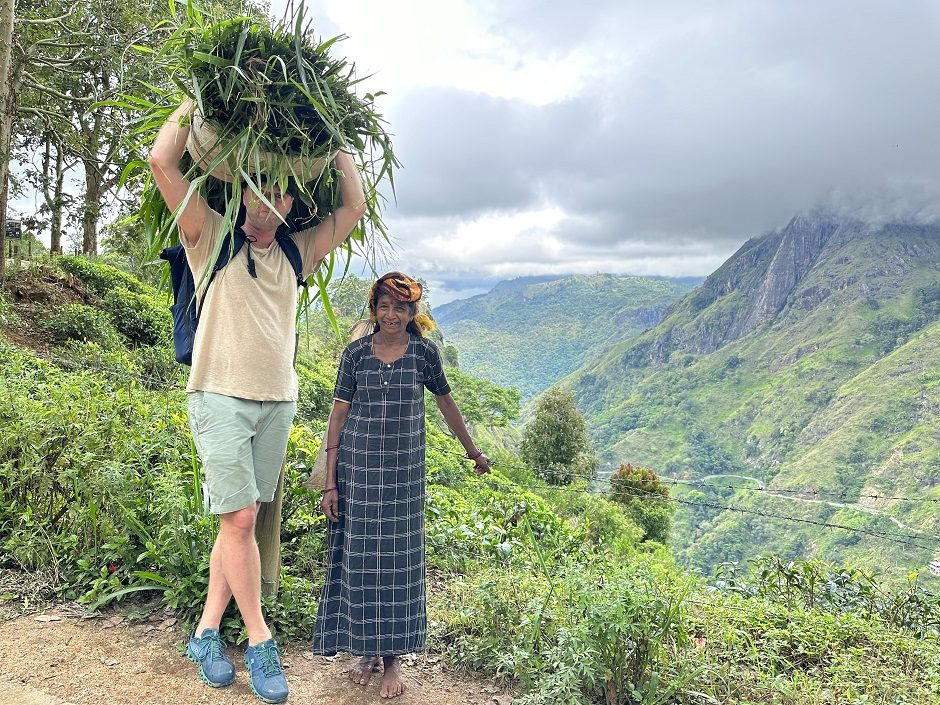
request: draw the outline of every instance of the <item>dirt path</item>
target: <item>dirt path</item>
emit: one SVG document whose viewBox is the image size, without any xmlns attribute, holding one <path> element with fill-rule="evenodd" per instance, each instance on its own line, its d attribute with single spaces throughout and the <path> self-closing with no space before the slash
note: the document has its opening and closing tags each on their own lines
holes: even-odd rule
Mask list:
<svg viewBox="0 0 940 705">
<path fill-rule="evenodd" d="M 49 609 L 42 613 L 20 617 L 0 624 L 0 705 L 254 705 L 259 702 L 249 690 L 239 648 L 229 651 L 237 669 L 236 683 L 227 688 L 214 690 L 200 683 L 193 664 L 180 655 L 177 644 L 182 642 L 182 632 L 174 619 L 160 615 L 144 622 L 130 623 L 123 617 L 84 619 L 69 615 L 68 609 Z M 355 657 L 323 658 L 297 647 L 285 651 L 284 663 L 292 693 L 287 703 L 310 705 L 365 705 L 394 702 L 400 705 L 508 705 L 513 698 L 492 682 L 461 677 L 442 669 L 439 659 L 428 654 L 405 661 L 406 693 L 392 702 L 379 697 L 380 674 L 365 688 L 351 684 L 346 674 Z"/>
</svg>

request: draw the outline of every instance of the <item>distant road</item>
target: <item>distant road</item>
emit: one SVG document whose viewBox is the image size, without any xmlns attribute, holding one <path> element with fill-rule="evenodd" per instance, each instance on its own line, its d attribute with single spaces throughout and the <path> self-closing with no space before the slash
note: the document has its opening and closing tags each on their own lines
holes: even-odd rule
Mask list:
<svg viewBox="0 0 940 705">
<path fill-rule="evenodd" d="M 844 508 L 874 515 L 885 517 L 903 530 L 919 535 L 919 531 L 903 523 L 894 517 L 880 510 L 855 503 L 849 503 L 820 499 L 804 497 L 793 494 L 780 494 L 767 490 L 766 486 L 759 478 L 738 474 L 720 473 L 706 476 L 699 481 L 703 483 L 713 478 L 728 477 L 738 478 L 755 483 L 758 489 L 764 491 L 766 495 L 782 499 L 811 503 L 822 504 L 829 506 Z M 661 476 L 663 480 L 668 481 L 681 482 L 677 479 Z M 688 482 L 683 479 L 682 483 Z"/>
</svg>

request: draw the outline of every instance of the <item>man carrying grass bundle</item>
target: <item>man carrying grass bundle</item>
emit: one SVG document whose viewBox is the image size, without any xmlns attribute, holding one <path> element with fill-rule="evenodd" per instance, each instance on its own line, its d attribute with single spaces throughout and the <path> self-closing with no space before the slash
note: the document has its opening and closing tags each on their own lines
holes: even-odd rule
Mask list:
<svg viewBox="0 0 940 705">
<path fill-rule="evenodd" d="M 220 530 L 211 554 L 208 594 L 202 616 L 188 644 L 187 655 L 198 664 L 201 678 L 212 687 L 224 687 L 235 681 L 234 664 L 225 656 L 219 633 L 220 622 L 231 597 L 235 599 L 249 637 L 245 658 L 252 690 L 263 702 L 280 703 L 287 699 L 288 687 L 280 663 L 280 653 L 262 613 L 260 559 L 253 531 L 259 503 L 273 501 L 296 405 L 298 382 L 293 366 L 297 288 L 295 272 L 274 238 L 294 204 L 293 188 L 257 178 L 263 198 L 246 185 L 241 194 L 242 204 L 236 226 L 242 228 L 247 241 L 206 289 L 202 275 L 214 259 L 224 220 L 190 185 L 180 166 L 187 141 L 193 106 L 187 99 L 159 130 L 149 156 L 153 177 L 167 206 L 178 213 L 179 236 L 200 292 L 200 323 L 197 329 L 188 386 L 190 425 L 204 468 L 212 512 L 220 516 Z M 365 196 L 352 157 L 341 150 L 334 159 L 339 176 L 340 206 L 313 228 L 290 234 L 301 254 L 305 279 L 325 257 L 348 237 L 366 211 Z"/>
</svg>

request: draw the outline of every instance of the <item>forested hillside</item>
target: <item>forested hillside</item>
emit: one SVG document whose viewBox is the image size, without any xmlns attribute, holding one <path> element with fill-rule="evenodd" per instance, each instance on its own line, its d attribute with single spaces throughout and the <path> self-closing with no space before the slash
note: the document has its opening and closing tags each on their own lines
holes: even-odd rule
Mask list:
<svg viewBox="0 0 940 705">
<path fill-rule="evenodd" d="M 459 350 L 461 368 L 498 384 L 516 387 L 526 399 L 543 390 L 609 346 L 632 337 L 657 324 L 666 307 L 692 288 L 697 280 L 655 279 L 605 274 L 571 276 L 551 279 L 532 277 L 502 282 L 487 294 L 452 302 L 435 308 L 435 316 L 447 341 Z"/>
<path fill-rule="evenodd" d="M 819 213 L 797 217 L 783 230 L 750 240 L 697 290 L 678 302 L 661 324 L 633 340 L 615 345 L 563 381 L 574 389 L 597 445 L 608 461 L 648 465 L 664 475 L 686 481 L 703 480 L 722 487 L 676 486 L 674 496 L 700 503 L 681 507 L 675 539 L 687 564 L 709 570 L 721 561 L 745 559 L 761 551 L 848 561 L 885 571 L 895 579 L 927 564 L 939 543 L 940 407 L 937 403 L 940 368 L 940 227 L 905 224 L 873 225 Z M 901 541 L 720 509 L 728 505 L 893 535 Z M 728 490 L 728 485 L 747 486 L 751 491 Z"/>
<path fill-rule="evenodd" d="M 681 571 L 664 545 L 646 540 L 635 520 L 645 499 L 628 502 L 589 493 L 585 482 L 550 487 L 513 454 L 497 453 L 492 476 L 474 477 L 459 445 L 428 415 L 426 542 L 432 589 L 429 600 L 429 648 L 451 667 L 476 670 L 505 680 L 517 694 L 516 705 L 598 705 L 740 703 L 938 703 L 940 600 L 914 582 L 894 592 L 863 571 L 816 562 L 789 563 L 770 556 L 704 581 Z M 12 270 L 3 282 L 0 310 L 0 560 L 5 605 L 34 610 L 37 599 L 75 598 L 89 610 L 117 606 L 128 619 L 145 619 L 158 607 L 179 617 L 179 638 L 185 637 L 205 596 L 208 556 L 216 521 L 201 507 L 201 470 L 187 431 L 182 369 L 172 361 L 165 296 L 122 272 L 85 258 L 61 258 Z M 325 521 L 318 509 L 319 493 L 304 486 L 330 405 L 336 354 L 329 345 L 300 358 L 301 397 L 285 465 L 279 594 L 265 598 L 265 609 L 280 639 L 303 644 L 308 641 L 325 564 Z M 510 394 L 451 367 L 461 403 L 478 422 L 499 429 L 517 413 Z M 235 644 L 246 638 L 234 610 L 222 621 L 226 638 Z"/>
</svg>

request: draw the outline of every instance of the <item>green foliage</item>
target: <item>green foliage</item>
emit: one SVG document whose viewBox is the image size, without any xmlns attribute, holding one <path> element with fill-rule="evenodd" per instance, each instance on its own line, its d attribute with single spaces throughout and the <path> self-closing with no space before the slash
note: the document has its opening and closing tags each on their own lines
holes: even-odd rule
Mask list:
<svg viewBox="0 0 940 705">
<path fill-rule="evenodd" d="M 520 392 L 516 389 L 509 387 L 500 387 L 487 381 L 465 373 L 454 367 L 448 367 L 445 372 L 452 389 L 452 394 L 462 414 L 467 421 L 492 427 L 502 427 L 519 417 Z"/>
<path fill-rule="evenodd" d="M 497 570 L 480 567 L 471 574 L 450 584 L 444 598 L 448 605 L 433 640 L 454 660 L 496 675 L 513 675 L 526 685 L 527 695 L 519 701 L 530 704 L 551 702 L 578 703 L 602 702 L 617 704 L 674 702 L 676 694 L 682 692 L 696 675 L 696 667 L 683 660 L 675 660 L 675 654 L 685 650 L 690 642 L 682 617 L 683 592 L 659 587 L 639 565 L 618 566 L 601 562 L 588 566 L 552 564 L 553 569 L 540 575 L 513 567 Z"/>
<path fill-rule="evenodd" d="M 299 384 L 299 391 L 297 407 L 297 420 L 307 423 L 325 423 L 328 419 L 332 405 L 336 368 L 334 360 L 327 355 L 318 354 L 314 355 L 299 355 L 295 366 Z"/>
<path fill-rule="evenodd" d="M 816 560 L 784 560 L 773 554 L 749 560 L 750 569 L 744 572 L 736 562 L 718 565 L 714 582 L 716 589 L 762 599 L 791 607 L 800 606 L 840 613 L 855 613 L 868 617 L 877 617 L 893 629 L 909 631 L 919 638 L 940 636 L 940 597 L 918 585 L 916 574 L 909 576 L 907 585 L 901 589 L 886 590 L 875 575 L 859 569 L 839 566 Z"/>
<path fill-rule="evenodd" d="M 144 345 L 151 346 L 160 343 L 170 344 L 172 332 L 172 318 L 162 298 L 153 295 L 137 293 L 121 288 L 115 288 L 104 295 L 101 304 L 109 314 L 116 329 L 133 345 Z"/>
<path fill-rule="evenodd" d="M 538 475 L 551 484 L 558 485 L 569 484 L 575 474 L 585 475 L 589 479 L 593 477 L 593 450 L 588 439 L 585 421 L 575 406 L 573 392 L 559 388 L 554 388 L 544 393 L 538 400 L 533 419 L 525 426 L 521 450 L 523 459 L 533 467 Z"/>
<path fill-rule="evenodd" d="M 172 319 L 167 307 L 165 298 L 130 275 L 101 262 L 78 256 L 59 257 L 58 263 L 64 270 L 81 280 L 97 299 L 96 306 L 107 314 L 116 330 L 132 345 L 146 345 L 169 344 L 172 331 Z M 83 339 L 103 342 L 99 337 L 87 337 Z"/>
<path fill-rule="evenodd" d="M 545 551 L 563 555 L 579 549 L 580 537 L 566 522 L 552 512 L 541 499 L 496 476 L 484 480 L 471 475 L 465 477 L 460 488 L 430 485 L 427 505 L 428 523 L 426 533 L 426 545 L 429 562 L 443 568 L 465 568 L 472 559 L 505 560 L 522 553 L 533 537 Z"/>
<path fill-rule="evenodd" d="M 3 294 L 2 289 L 0 289 L 0 326 L 12 326 L 17 325 L 20 321 L 19 317 L 8 300 Z"/>
<path fill-rule="evenodd" d="M 109 316 L 97 308 L 83 304 L 69 303 L 52 312 L 41 324 L 44 329 L 54 341 L 59 342 L 74 340 L 96 343 L 106 348 L 115 346 L 119 344 L 119 338 Z"/>
<path fill-rule="evenodd" d="M 585 550 L 604 556 L 614 561 L 625 561 L 635 556 L 639 544 L 644 538 L 644 530 L 616 503 L 603 496 L 590 493 L 585 483 L 579 482 L 563 489 L 550 489 L 542 490 L 543 499 L 549 504 L 554 512 L 568 521 L 582 537 Z"/>
<path fill-rule="evenodd" d="M 98 261 L 137 277 L 141 282 L 152 287 L 158 288 L 166 270 L 166 264 L 162 259 L 155 262 L 151 259 L 150 247 L 141 222 L 128 218 L 126 212 L 123 217 L 105 227 L 103 231 L 102 243 L 102 254 L 98 257 Z"/>
<path fill-rule="evenodd" d="M 0 420 L 5 430 L 0 448 L 0 525 L 3 529 L 5 554 L 29 571 L 43 565 L 54 565 L 73 595 L 95 603 L 104 593 L 156 590 L 186 590 L 197 572 L 206 526 L 195 515 L 201 493 L 187 493 L 195 481 L 182 413 L 167 414 L 166 408 L 180 405 L 179 391 L 167 396 L 150 394 L 132 385 L 114 388 L 93 374 L 62 372 L 4 345 L 3 389 L 0 393 Z"/>
<path fill-rule="evenodd" d="M 57 259 L 57 264 L 66 271 L 80 279 L 90 291 L 97 295 L 102 296 L 116 289 L 122 288 L 137 294 L 144 294 L 147 290 L 141 282 L 129 274 L 86 257 L 74 256 L 64 256 Z"/>
<path fill-rule="evenodd" d="M 309 31 L 297 33 L 292 22 L 273 25 L 260 18 L 240 17 L 183 28 L 170 40 L 173 50 L 181 52 L 181 75 L 172 76 L 187 90 L 194 90 L 204 117 L 233 132 L 256 129 L 263 150 L 290 153 L 328 153 L 338 143 L 368 135 L 381 144 L 384 134 L 380 126 L 381 120 L 367 100 L 358 99 L 353 90 L 355 82 L 352 65 L 342 59 L 331 58 L 328 49 L 336 40 L 316 46 Z M 263 92 L 266 99 L 262 108 L 253 98 Z M 296 17 L 297 23 L 302 25 L 303 17 Z"/>
<path fill-rule="evenodd" d="M 936 666 L 940 652 L 936 640 L 915 640 L 905 633 L 888 629 L 879 621 L 854 612 L 832 613 L 815 608 L 791 607 L 770 600 L 742 598 L 728 593 L 697 601 L 698 609 L 691 613 L 688 629 L 695 634 L 699 650 L 695 657 L 704 669 L 694 685 L 696 691 L 708 693 L 720 703 L 783 703 L 797 705 L 884 703 L 907 705 L 938 702 L 940 670 Z"/>
<path fill-rule="evenodd" d="M 619 470 L 610 477 L 611 498 L 623 506 L 625 514 L 638 526 L 642 528 L 644 540 L 654 541 L 665 544 L 669 536 L 674 505 L 669 502 L 669 489 L 650 468 L 636 467 L 629 464 L 621 464 Z"/>
</svg>

